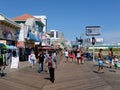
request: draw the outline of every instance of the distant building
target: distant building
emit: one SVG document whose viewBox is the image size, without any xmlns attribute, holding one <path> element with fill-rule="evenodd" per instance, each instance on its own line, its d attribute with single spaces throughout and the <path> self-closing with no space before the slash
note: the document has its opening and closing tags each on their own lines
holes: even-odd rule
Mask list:
<svg viewBox="0 0 120 90">
<path fill-rule="evenodd" d="M 66 46 L 66 40 L 64 36 L 64 33 L 60 33 L 59 31 L 55 30 L 50 30 L 49 34 L 50 38 L 50 45 L 54 46 L 56 48 L 65 48 Z"/>
<path fill-rule="evenodd" d="M 38 51 L 38 47 L 36 46 L 36 42 L 40 43 L 42 42 L 41 33 L 42 31 L 43 33 L 43 29 L 44 25 L 41 21 L 41 19 L 37 18 L 30 14 L 25 14 L 18 16 L 12 19 L 21 26 L 21 30 L 18 31 L 17 36 L 18 36 L 17 41 L 17 46 L 19 49 L 19 56 L 20 60 L 25 60 L 29 59 L 27 58 L 31 51 L 31 50 L 35 50 L 35 53 L 39 52 Z M 25 53 L 27 53 L 26 55 L 25 57 Z"/>
<path fill-rule="evenodd" d="M 56 30 L 50 30 L 50 35 L 51 39 L 59 39 L 60 37 L 60 33 Z"/>
</svg>

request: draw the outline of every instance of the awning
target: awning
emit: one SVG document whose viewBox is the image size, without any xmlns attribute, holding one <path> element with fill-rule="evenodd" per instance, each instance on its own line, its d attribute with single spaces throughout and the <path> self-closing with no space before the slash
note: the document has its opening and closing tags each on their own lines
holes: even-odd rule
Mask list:
<svg viewBox="0 0 120 90">
<path fill-rule="evenodd" d="M 35 35 L 31 33 L 29 33 L 29 38 L 28 36 L 29 39 L 34 41 L 37 42 L 42 42 L 42 40 L 38 37 Z"/>
</svg>

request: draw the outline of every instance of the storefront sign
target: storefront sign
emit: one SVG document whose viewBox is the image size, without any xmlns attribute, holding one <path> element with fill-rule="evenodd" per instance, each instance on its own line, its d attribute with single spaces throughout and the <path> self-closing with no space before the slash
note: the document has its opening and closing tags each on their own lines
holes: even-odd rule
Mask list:
<svg viewBox="0 0 120 90">
<path fill-rule="evenodd" d="M 12 69 L 13 68 L 18 69 L 19 61 L 19 57 L 12 57 L 11 68 Z"/>
</svg>

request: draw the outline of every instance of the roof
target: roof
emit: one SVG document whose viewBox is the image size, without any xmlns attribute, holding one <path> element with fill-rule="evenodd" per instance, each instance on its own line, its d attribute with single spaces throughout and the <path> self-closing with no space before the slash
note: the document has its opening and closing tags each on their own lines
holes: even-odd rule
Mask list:
<svg viewBox="0 0 120 90">
<path fill-rule="evenodd" d="M 25 21 L 29 18 L 34 18 L 36 22 L 37 21 L 40 21 L 40 19 L 35 17 L 30 14 L 23 14 L 23 15 L 13 18 L 14 21 Z"/>
<path fill-rule="evenodd" d="M 0 21 L 6 22 L 10 24 L 16 26 L 14 27 L 20 28 L 20 25 L 19 25 L 11 19 L 0 13 Z"/>
</svg>

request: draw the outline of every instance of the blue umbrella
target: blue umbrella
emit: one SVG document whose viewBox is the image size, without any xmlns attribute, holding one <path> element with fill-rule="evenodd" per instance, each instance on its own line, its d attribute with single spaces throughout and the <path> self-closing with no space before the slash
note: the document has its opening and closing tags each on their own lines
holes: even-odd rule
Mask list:
<svg viewBox="0 0 120 90">
<path fill-rule="evenodd" d="M 4 44 L 2 43 L 0 43 L 0 47 L 4 46 Z"/>
</svg>

